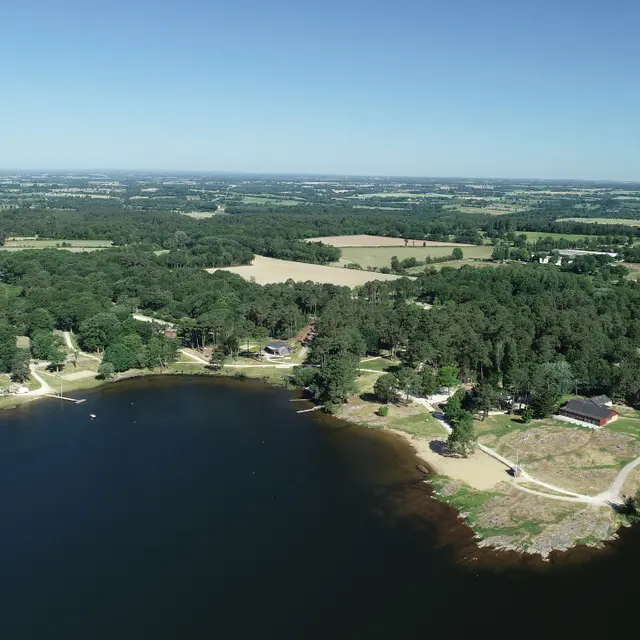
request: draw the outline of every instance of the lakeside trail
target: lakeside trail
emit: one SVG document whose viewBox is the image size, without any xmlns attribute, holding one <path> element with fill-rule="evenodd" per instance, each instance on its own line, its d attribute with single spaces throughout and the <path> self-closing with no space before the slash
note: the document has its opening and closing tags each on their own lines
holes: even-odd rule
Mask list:
<svg viewBox="0 0 640 640">
<path fill-rule="evenodd" d="M 626 465 L 621 471 L 608 489 L 594 496 L 577 493 L 543 481 L 533 476 L 527 472 L 519 465 L 486 446 L 478 443 L 478 449 L 488 456 L 501 463 L 507 468 L 513 470 L 519 467 L 520 473 L 517 478 L 510 478 L 511 484 L 519 490 L 557 500 L 563 500 L 571 502 L 581 502 L 597 507 L 613 507 L 623 503 L 623 498 L 621 494 L 622 489 L 629 475 L 636 467 L 640 466 L 640 457 Z M 452 433 L 452 428 L 444 419 L 442 415 L 434 409 L 427 399 L 411 396 L 411 400 L 425 407 L 441 425 L 448 434 Z M 522 482 L 536 485 L 555 493 L 552 494 L 522 486 Z"/>
<path fill-rule="evenodd" d="M 66 331 L 63 334 L 67 345 L 69 349 L 73 351 L 77 351 L 78 355 L 100 362 L 102 362 L 101 358 L 91 354 L 84 352 L 75 346 L 73 343 L 70 332 Z"/>
<path fill-rule="evenodd" d="M 297 363 L 289 362 L 279 362 L 269 361 L 269 364 L 239 364 L 225 363 L 223 368 L 266 368 L 289 369 L 297 366 Z M 188 357 L 194 361 L 205 365 L 209 365 L 209 362 L 205 359 L 185 349 L 180 349 L 180 353 Z"/>
<path fill-rule="evenodd" d="M 30 363 L 29 367 L 31 376 L 38 382 L 40 383 L 41 387 L 38 389 L 29 392 L 24 396 L 36 397 L 51 394 L 54 392 L 53 388 L 39 375 L 36 369 L 36 364 Z"/>
</svg>

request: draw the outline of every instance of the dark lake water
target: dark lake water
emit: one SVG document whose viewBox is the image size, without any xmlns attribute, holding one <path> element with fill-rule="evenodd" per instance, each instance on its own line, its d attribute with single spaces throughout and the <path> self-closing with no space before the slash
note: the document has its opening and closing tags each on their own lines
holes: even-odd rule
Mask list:
<svg viewBox="0 0 640 640">
<path fill-rule="evenodd" d="M 393 437 L 314 414 L 295 414 L 304 404 L 289 402 L 290 395 L 249 382 L 174 377 L 142 379 L 116 384 L 87 395 L 87 403 L 79 405 L 50 400 L 0 414 L 0 638 L 128 639 L 197 638 L 320 638 L 531 637 L 593 637 L 601 630 L 613 633 L 636 618 L 640 564 L 640 531 L 624 530 L 622 538 L 602 553 L 580 548 L 545 565 L 529 558 L 478 550 L 452 510 L 432 499 L 407 445 Z"/>
</svg>

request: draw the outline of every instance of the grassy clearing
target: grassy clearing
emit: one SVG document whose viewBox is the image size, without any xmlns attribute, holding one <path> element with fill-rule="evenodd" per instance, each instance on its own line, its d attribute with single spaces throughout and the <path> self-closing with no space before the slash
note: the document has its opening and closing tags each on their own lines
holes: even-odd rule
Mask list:
<svg viewBox="0 0 640 640">
<path fill-rule="evenodd" d="M 109 247 L 113 245 L 112 241 L 108 240 L 76 240 L 56 239 L 52 240 L 46 239 L 35 239 L 11 238 L 6 241 L 4 246 L 8 248 L 14 247 L 23 248 L 56 248 L 64 242 L 74 248 L 102 248 Z"/>
<path fill-rule="evenodd" d="M 451 246 L 379 247 L 348 247 L 342 248 L 342 261 L 360 264 L 363 267 L 386 267 L 390 265 L 392 256 L 396 256 L 400 262 L 407 258 L 414 257 L 419 260 L 423 260 L 427 257 L 442 257 L 451 255 L 455 245 Z M 460 246 L 466 258 L 489 259 L 494 249 L 490 246 Z"/>
<path fill-rule="evenodd" d="M 307 201 L 300 199 L 292 199 L 264 196 L 243 196 L 243 204 L 272 205 L 291 206 L 303 204 Z"/>
<path fill-rule="evenodd" d="M 563 218 L 556 220 L 559 222 L 565 221 L 580 222 L 594 224 L 605 224 L 624 225 L 637 227 L 640 226 L 640 220 L 636 219 L 614 218 L 586 218 L 574 217 L 572 218 Z"/>
<path fill-rule="evenodd" d="M 378 198 L 382 199 L 395 198 L 412 198 L 412 199 L 425 197 L 421 194 L 416 194 L 404 192 L 381 192 L 379 193 L 361 194 L 357 195 L 349 196 L 349 198 L 360 199 L 365 199 L 363 200 Z"/>
<path fill-rule="evenodd" d="M 378 357 L 370 360 L 361 361 L 359 368 L 373 371 L 387 371 L 394 368 L 398 365 L 398 361 L 392 361 L 382 357 Z"/>
<path fill-rule="evenodd" d="M 526 235 L 528 242 L 534 242 L 542 238 L 551 238 L 555 240 L 563 238 L 567 240 L 583 240 L 584 238 L 588 238 L 597 237 L 597 236 L 581 234 L 571 234 L 549 233 L 538 232 L 522 231 L 518 231 L 516 233 L 520 234 L 522 233 Z"/>
<path fill-rule="evenodd" d="M 207 219 L 215 216 L 219 213 L 215 212 L 199 211 L 193 211 L 191 212 L 180 212 L 182 215 L 196 219 Z"/>
</svg>

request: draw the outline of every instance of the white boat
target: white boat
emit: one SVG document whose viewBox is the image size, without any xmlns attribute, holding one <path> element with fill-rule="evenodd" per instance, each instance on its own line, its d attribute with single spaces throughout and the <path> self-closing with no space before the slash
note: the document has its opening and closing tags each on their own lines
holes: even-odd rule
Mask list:
<svg viewBox="0 0 640 640">
<path fill-rule="evenodd" d="M 90 418 L 93 419 L 95 419 L 97 416 L 96 415 L 92 413 L 91 415 L 90 413 Z"/>
</svg>

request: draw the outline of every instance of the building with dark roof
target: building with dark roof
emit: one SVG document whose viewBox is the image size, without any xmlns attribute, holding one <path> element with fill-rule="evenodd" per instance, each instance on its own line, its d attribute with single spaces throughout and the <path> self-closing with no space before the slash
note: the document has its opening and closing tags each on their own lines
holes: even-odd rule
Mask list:
<svg viewBox="0 0 640 640">
<path fill-rule="evenodd" d="M 268 343 L 265 347 L 264 352 L 270 355 L 283 356 L 281 357 L 290 356 L 293 351 L 293 348 L 285 342 L 279 340 L 275 340 Z"/>
<path fill-rule="evenodd" d="M 618 418 L 618 413 L 612 409 L 610 405 L 611 401 L 605 396 L 595 396 L 594 398 L 588 399 L 579 398 L 568 401 L 564 406 L 559 409 L 558 414 L 562 416 L 590 424 L 595 426 L 602 427 Z"/>
</svg>

